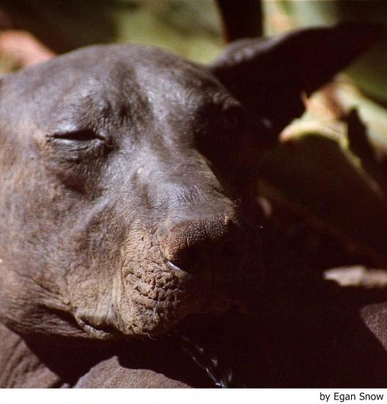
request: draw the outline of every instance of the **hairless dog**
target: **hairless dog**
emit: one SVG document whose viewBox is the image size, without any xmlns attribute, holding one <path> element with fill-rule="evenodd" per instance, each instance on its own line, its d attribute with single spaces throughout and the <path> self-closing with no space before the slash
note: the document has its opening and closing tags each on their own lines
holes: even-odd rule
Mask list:
<svg viewBox="0 0 387 404">
<path fill-rule="evenodd" d="M 163 367 L 153 365 L 153 346 L 189 322 L 198 323 L 234 310 L 259 312 L 259 295 L 264 283 L 257 230 L 261 222 L 261 213 L 256 202 L 258 167 L 261 153 L 288 123 L 303 112 L 302 93 L 309 94 L 320 87 L 373 42 L 376 31 L 371 27 L 348 24 L 331 28 L 305 29 L 272 39 L 247 39 L 232 43 L 213 64 L 204 66 L 157 48 L 134 45 L 100 45 L 79 50 L 1 78 L 0 123 L 0 316 L 1 322 L 0 385 L 6 387 L 92 386 L 99 387 L 167 387 L 200 386 L 195 380 L 195 371 L 185 378 L 171 346 L 166 341 Z M 186 350 L 215 378 L 200 355 L 200 348 L 186 340 Z M 230 376 L 226 371 L 214 384 L 225 385 Z M 123 345 L 127 355 L 123 360 Z"/>
</svg>

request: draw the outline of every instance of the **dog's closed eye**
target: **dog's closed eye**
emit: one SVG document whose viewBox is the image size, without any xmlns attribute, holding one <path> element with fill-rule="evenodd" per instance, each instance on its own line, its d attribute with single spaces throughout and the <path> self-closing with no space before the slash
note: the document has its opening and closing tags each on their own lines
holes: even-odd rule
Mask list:
<svg viewBox="0 0 387 404">
<path fill-rule="evenodd" d="M 84 129 L 63 132 L 59 132 L 48 135 L 49 138 L 56 139 L 72 141 L 78 141 L 82 142 L 96 140 L 96 139 L 101 140 L 106 140 L 104 136 L 101 135 L 96 131 L 92 129 L 88 128 Z"/>
</svg>

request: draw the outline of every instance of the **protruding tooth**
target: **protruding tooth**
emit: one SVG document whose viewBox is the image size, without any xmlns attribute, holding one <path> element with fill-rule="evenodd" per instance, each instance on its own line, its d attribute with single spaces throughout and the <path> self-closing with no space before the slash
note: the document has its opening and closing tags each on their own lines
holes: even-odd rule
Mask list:
<svg viewBox="0 0 387 404">
<path fill-rule="evenodd" d="M 174 264 L 170 261 L 166 261 L 166 266 L 170 269 L 171 269 L 175 271 L 183 271 L 183 270 Z"/>
</svg>

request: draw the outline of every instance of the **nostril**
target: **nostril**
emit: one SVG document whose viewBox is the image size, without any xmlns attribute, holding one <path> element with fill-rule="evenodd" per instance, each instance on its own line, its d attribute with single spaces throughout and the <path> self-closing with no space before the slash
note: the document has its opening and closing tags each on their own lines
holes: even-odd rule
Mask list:
<svg viewBox="0 0 387 404">
<path fill-rule="evenodd" d="M 160 248 L 168 266 L 175 269 L 174 267 L 185 271 L 202 263 L 215 254 L 222 250 L 222 253 L 228 254 L 229 250 L 235 248 L 232 243 L 233 231 L 236 227 L 234 223 L 224 215 L 220 215 L 215 217 L 181 221 L 165 227 L 158 232 L 158 236 Z"/>
<path fill-rule="evenodd" d="M 221 242 L 216 246 L 215 251 L 216 256 L 222 258 L 223 261 L 228 260 L 232 261 L 245 255 L 246 251 L 246 245 L 240 240 L 236 237 L 228 237 L 222 242 Z"/>
<path fill-rule="evenodd" d="M 162 249 L 164 257 L 167 261 L 167 266 L 174 269 L 187 270 L 192 267 L 197 263 L 202 260 L 204 254 L 206 249 L 206 242 L 203 240 L 202 242 L 193 244 L 191 243 L 170 243 Z"/>
</svg>

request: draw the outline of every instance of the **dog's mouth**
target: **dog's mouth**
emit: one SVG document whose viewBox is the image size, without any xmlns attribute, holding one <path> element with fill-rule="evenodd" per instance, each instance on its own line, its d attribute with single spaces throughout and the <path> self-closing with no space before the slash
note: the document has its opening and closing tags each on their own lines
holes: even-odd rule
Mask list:
<svg viewBox="0 0 387 404">
<path fill-rule="evenodd" d="M 90 338 L 97 340 L 122 340 L 128 338 L 151 340 L 158 340 L 176 334 L 183 335 L 188 335 L 187 329 L 193 318 L 204 318 L 208 317 L 215 318 L 220 317 L 234 306 L 231 302 L 216 302 L 211 306 L 204 303 L 200 306 L 197 301 L 190 302 L 187 298 L 187 306 L 184 306 L 182 310 L 166 308 L 162 309 L 158 307 L 156 316 L 154 310 L 141 307 L 136 307 L 131 310 L 131 314 L 130 323 L 117 318 L 111 319 L 105 318 L 101 319 L 86 313 L 77 313 L 75 316 L 76 324 L 82 329 L 84 333 L 83 337 Z"/>
<path fill-rule="evenodd" d="M 172 276 L 169 281 L 167 286 L 161 287 L 138 279 L 134 282 L 126 284 L 127 294 L 130 298 L 129 306 L 130 304 L 129 317 L 122 326 L 125 335 L 156 338 L 168 334 L 179 324 L 192 314 L 207 313 L 214 315 L 218 315 L 226 311 L 232 303 L 216 292 L 210 283 L 202 281 L 190 276 L 183 276 L 183 280 L 178 277 Z"/>
<path fill-rule="evenodd" d="M 228 355 L 218 348 L 219 343 L 214 336 L 215 334 L 224 336 L 223 331 L 217 327 L 221 321 L 221 317 L 215 316 L 208 314 L 195 314 L 189 316 L 173 327 L 165 334 L 154 336 L 151 341 L 149 338 L 138 342 L 152 344 L 144 346 L 151 349 L 159 349 L 156 347 L 173 347 L 174 352 L 180 359 L 181 363 L 185 363 L 188 368 L 196 368 L 195 373 L 201 374 L 200 378 L 202 381 L 206 380 L 205 385 L 209 387 L 239 387 L 236 383 L 235 376 L 235 372 L 229 359 Z M 100 339 L 106 339 L 107 336 L 111 337 L 116 332 L 106 329 L 97 329 L 83 322 L 83 327 L 88 329 L 88 331 Z M 136 341 L 130 340 L 130 347 Z M 231 308 L 225 315 L 233 311 Z M 145 349 L 141 344 L 139 349 Z"/>
<path fill-rule="evenodd" d="M 120 334 L 118 330 L 113 326 L 104 324 L 105 323 L 97 324 L 96 319 L 86 315 L 76 315 L 75 318 L 77 323 L 82 329 L 86 334 L 94 339 L 103 340 L 109 340 L 120 339 Z"/>
<path fill-rule="evenodd" d="M 170 262 L 165 269 L 160 267 L 154 269 L 153 274 L 144 271 L 136 273 L 132 271 L 127 274 L 122 283 L 122 292 L 115 299 L 111 299 L 110 308 L 108 304 L 100 303 L 98 310 L 91 311 L 78 309 L 75 314 L 75 318 L 78 324 L 91 338 L 100 339 L 120 339 L 128 337 L 157 339 L 175 332 L 176 327 L 191 315 L 196 314 L 208 314 L 217 316 L 227 311 L 233 303 L 232 301 L 214 288 L 213 282 L 183 272 Z"/>
<path fill-rule="evenodd" d="M 77 320 L 78 324 L 92 339 L 101 340 L 131 340 L 132 344 L 136 339 L 156 345 L 165 341 L 172 340 L 176 342 L 176 349 L 180 351 L 183 358 L 194 367 L 215 387 L 227 387 L 235 385 L 234 376 L 227 357 L 223 352 L 218 352 L 217 346 L 222 342 L 215 339 L 224 337 L 221 327 L 222 319 L 227 313 L 239 311 L 238 304 L 222 296 L 222 293 L 215 292 L 213 283 L 182 272 L 171 263 L 162 268 L 157 268 L 158 276 L 149 277 L 143 271 L 141 278 L 128 271 L 125 281 L 125 297 L 131 297 L 126 302 L 125 308 L 118 312 L 116 307 L 110 310 L 109 318 L 100 318 L 79 313 Z"/>
<path fill-rule="evenodd" d="M 111 292 L 97 298 L 93 309 L 85 310 L 78 308 L 75 313 L 75 317 L 78 324 L 89 338 L 106 340 L 128 338 L 157 339 L 169 334 L 189 317 L 195 314 L 218 316 L 224 313 L 232 306 L 244 306 L 246 297 L 256 296 L 258 292 L 257 284 L 261 283 L 261 275 L 255 259 L 256 253 L 251 254 L 229 260 L 226 256 L 212 261 L 210 260 L 203 265 L 203 261 L 198 262 L 191 272 L 181 269 L 178 265 L 159 256 L 155 263 L 144 258 L 134 263 L 126 263 L 123 270 L 115 279 Z M 252 272 L 256 272 L 257 278 L 253 279 Z"/>
</svg>

